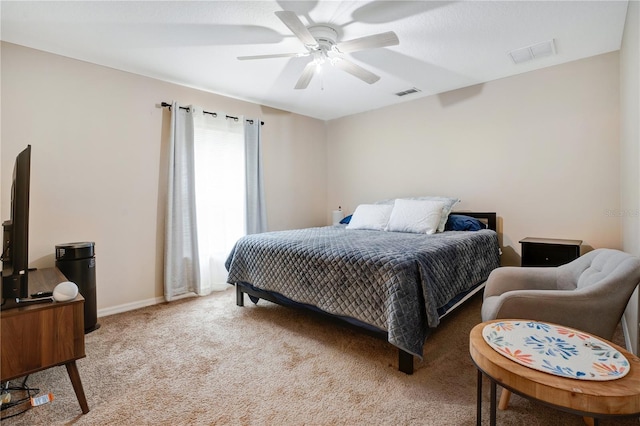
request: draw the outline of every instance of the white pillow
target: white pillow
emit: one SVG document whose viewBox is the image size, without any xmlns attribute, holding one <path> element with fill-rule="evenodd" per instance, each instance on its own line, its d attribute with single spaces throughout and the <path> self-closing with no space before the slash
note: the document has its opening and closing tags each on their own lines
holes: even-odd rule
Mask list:
<svg viewBox="0 0 640 426">
<path fill-rule="evenodd" d="M 458 198 L 454 198 L 437 196 L 422 196 L 418 197 L 407 197 L 402 199 L 409 200 L 425 200 L 440 201 L 444 202 L 443 210 L 438 227 L 437 232 L 443 232 L 449 215 L 451 212 L 455 204 L 460 201 Z M 391 199 L 379 201 L 374 204 L 394 204 L 395 200 Z"/>
<path fill-rule="evenodd" d="M 348 225 L 347 224 L 346 229 L 358 229 L 381 230 L 385 230 L 393 207 L 392 205 L 384 205 L 362 204 L 357 206 Z"/>
<path fill-rule="evenodd" d="M 428 234 L 434 234 L 438 229 L 445 204 L 443 201 L 396 199 L 386 230 L 394 232 L 406 232 Z"/>
</svg>

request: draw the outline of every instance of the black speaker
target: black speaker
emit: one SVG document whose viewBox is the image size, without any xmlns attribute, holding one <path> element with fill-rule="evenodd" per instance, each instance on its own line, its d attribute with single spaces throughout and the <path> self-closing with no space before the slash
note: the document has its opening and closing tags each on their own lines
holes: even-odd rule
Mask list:
<svg viewBox="0 0 640 426">
<path fill-rule="evenodd" d="M 86 334 L 99 328 L 101 326 L 97 322 L 97 312 L 95 262 L 95 242 L 77 242 L 75 243 L 60 244 L 55 246 L 56 256 L 55 266 L 63 273 L 68 280 L 74 282 L 78 287 L 79 292 L 85 298 L 84 309 L 84 330 Z"/>
</svg>

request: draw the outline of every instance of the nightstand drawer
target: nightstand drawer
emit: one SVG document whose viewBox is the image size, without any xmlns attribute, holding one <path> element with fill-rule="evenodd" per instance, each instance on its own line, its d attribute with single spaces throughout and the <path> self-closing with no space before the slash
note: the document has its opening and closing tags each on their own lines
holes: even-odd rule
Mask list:
<svg viewBox="0 0 640 426">
<path fill-rule="evenodd" d="M 577 240 L 562 240 L 531 238 L 526 238 L 520 242 L 522 249 L 522 260 L 521 265 L 524 267 L 543 266 L 550 267 L 559 266 L 571 262 L 580 256 L 580 246 L 583 241 Z"/>
</svg>

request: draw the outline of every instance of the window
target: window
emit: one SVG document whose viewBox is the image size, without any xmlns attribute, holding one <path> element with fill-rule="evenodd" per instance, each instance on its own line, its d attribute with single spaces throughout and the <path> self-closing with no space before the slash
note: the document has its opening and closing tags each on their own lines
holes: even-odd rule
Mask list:
<svg viewBox="0 0 640 426">
<path fill-rule="evenodd" d="M 211 114 L 196 114 L 194 125 L 195 198 L 198 246 L 202 289 L 214 290 L 226 288 L 227 271 L 224 266 L 225 261 L 235 242 L 246 233 L 246 218 L 245 203 L 246 195 L 245 172 L 245 149 L 243 120 L 226 119 L 223 113 L 215 117 Z"/>
</svg>

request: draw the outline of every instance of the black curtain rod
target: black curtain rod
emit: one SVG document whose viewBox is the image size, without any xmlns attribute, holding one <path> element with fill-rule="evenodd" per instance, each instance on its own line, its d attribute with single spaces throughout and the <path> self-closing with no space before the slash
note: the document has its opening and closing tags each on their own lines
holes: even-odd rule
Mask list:
<svg viewBox="0 0 640 426">
<path fill-rule="evenodd" d="M 162 102 L 161 105 L 162 107 L 166 107 L 170 109 L 171 109 L 172 105 L 166 102 Z M 217 117 L 217 113 L 213 112 L 203 111 L 204 114 L 209 114 L 213 116 L 213 117 Z M 237 117 L 226 115 L 225 117 L 228 119 L 233 119 L 237 121 L 239 117 Z M 183 107 L 181 106 L 178 108 L 183 109 L 189 111 L 189 107 Z M 250 119 L 246 120 L 252 124 L 253 124 L 254 120 Z M 259 123 L 264 126 L 264 124 L 263 120 Z"/>
</svg>

